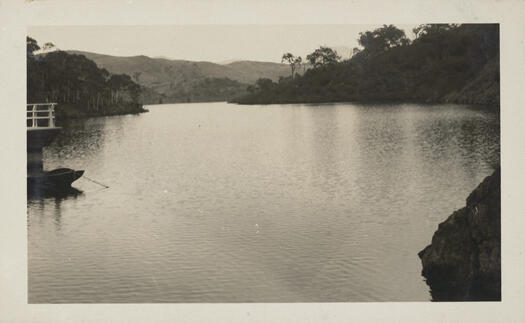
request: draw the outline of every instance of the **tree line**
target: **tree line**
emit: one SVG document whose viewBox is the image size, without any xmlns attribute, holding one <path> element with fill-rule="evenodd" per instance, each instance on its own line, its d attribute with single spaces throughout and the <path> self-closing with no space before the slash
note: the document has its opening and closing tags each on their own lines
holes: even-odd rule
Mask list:
<svg viewBox="0 0 525 323">
<path fill-rule="evenodd" d="M 111 74 L 107 70 L 98 68 L 96 64 L 82 55 L 69 54 L 63 51 L 58 50 L 51 52 L 34 55 L 41 48 L 32 37 L 27 37 L 27 103 L 59 102 L 56 113 L 58 118 L 92 116 L 131 113 L 146 111 L 142 108 L 141 100 L 142 88 L 126 74 Z M 55 46 L 50 43 L 46 43 L 43 49 L 49 49 Z"/>
<path fill-rule="evenodd" d="M 384 25 L 376 30 L 360 32 L 358 40 L 359 47 L 354 48 L 352 58 L 342 61 L 335 51 L 327 47 L 321 47 L 307 56 L 308 67 L 302 75 L 296 72 L 303 59 L 290 53 L 283 54 L 282 61 L 291 65 L 291 76 L 274 82 L 268 79 L 261 79 L 248 89 L 248 94 L 231 100 L 235 102 L 249 104 L 325 102 L 358 101 L 395 101 L 454 102 L 477 103 L 492 105 L 499 105 L 499 24 L 424 24 L 412 29 L 415 37 L 412 41 L 407 37 L 404 31 L 392 25 Z"/>
</svg>

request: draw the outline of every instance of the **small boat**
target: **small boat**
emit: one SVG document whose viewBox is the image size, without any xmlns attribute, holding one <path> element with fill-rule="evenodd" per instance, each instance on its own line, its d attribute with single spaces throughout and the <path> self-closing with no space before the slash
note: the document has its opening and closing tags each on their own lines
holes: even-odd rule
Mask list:
<svg viewBox="0 0 525 323">
<path fill-rule="evenodd" d="M 67 168 L 59 168 L 49 171 L 45 171 L 40 173 L 32 174 L 28 174 L 27 181 L 28 189 L 31 193 L 46 192 L 58 192 L 67 190 L 71 188 L 71 184 L 76 180 L 82 176 L 84 172 L 83 170 L 75 170 Z"/>
<path fill-rule="evenodd" d="M 36 104 L 27 104 L 27 168 L 28 172 L 27 179 L 27 190 L 29 195 L 46 195 L 50 193 L 60 193 L 71 190 L 71 184 L 83 175 L 84 170 L 75 170 L 67 168 L 60 168 L 49 171 L 45 171 L 43 165 L 43 147 L 49 145 L 54 138 L 59 132 L 61 128 L 55 125 L 55 118 L 54 109 L 57 103 L 40 103 Z"/>
</svg>

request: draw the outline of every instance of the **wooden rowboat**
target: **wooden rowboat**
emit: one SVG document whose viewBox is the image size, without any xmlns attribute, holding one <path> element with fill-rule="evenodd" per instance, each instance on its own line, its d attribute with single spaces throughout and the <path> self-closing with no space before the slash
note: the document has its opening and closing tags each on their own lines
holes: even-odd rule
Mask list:
<svg viewBox="0 0 525 323">
<path fill-rule="evenodd" d="M 59 193 L 71 189 L 71 184 L 83 175 L 84 170 L 75 170 L 67 168 L 59 168 L 49 171 L 45 171 L 28 175 L 27 182 L 28 193 L 31 195 L 38 195 L 41 193 L 46 193 L 55 192 Z"/>
</svg>

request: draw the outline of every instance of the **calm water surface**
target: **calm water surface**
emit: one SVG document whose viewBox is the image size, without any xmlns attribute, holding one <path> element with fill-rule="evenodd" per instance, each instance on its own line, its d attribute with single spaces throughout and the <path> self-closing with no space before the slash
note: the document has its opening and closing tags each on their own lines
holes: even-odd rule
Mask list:
<svg viewBox="0 0 525 323">
<path fill-rule="evenodd" d="M 45 168 L 65 167 L 85 169 L 85 175 L 110 186 L 107 190 L 85 178 L 73 183 L 83 193 L 63 198 L 30 199 L 28 205 L 29 303 L 125 302 L 313 302 L 336 301 L 430 301 L 429 289 L 420 274 L 421 266 L 417 253 L 429 243 L 438 223 L 464 204 L 467 196 L 492 169 L 499 159 L 499 115 L 465 106 L 449 105 L 394 105 L 366 106 L 349 104 L 309 105 L 239 106 L 222 103 L 204 103 L 149 106 L 150 113 L 89 119 L 64 125 L 63 133 L 44 152 Z"/>
</svg>

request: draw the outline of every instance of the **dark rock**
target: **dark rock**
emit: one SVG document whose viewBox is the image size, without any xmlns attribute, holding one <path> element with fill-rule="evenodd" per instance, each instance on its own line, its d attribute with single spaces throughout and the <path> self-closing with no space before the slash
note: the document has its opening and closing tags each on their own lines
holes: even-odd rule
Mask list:
<svg viewBox="0 0 525 323">
<path fill-rule="evenodd" d="M 501 301 L 501 227 L 500 223 L 501 205 L 500 169 L 498 168 L 492 175 L 487 177 L 468 197 L 466 201 L 466 207 L 456 211 L 446 220 L 440 224 L 432 239 L 432 243 L 419 253 L 423 266 L 422 273 L 431 289 L 433 300 L 438 301 Z"/>
</svg>

